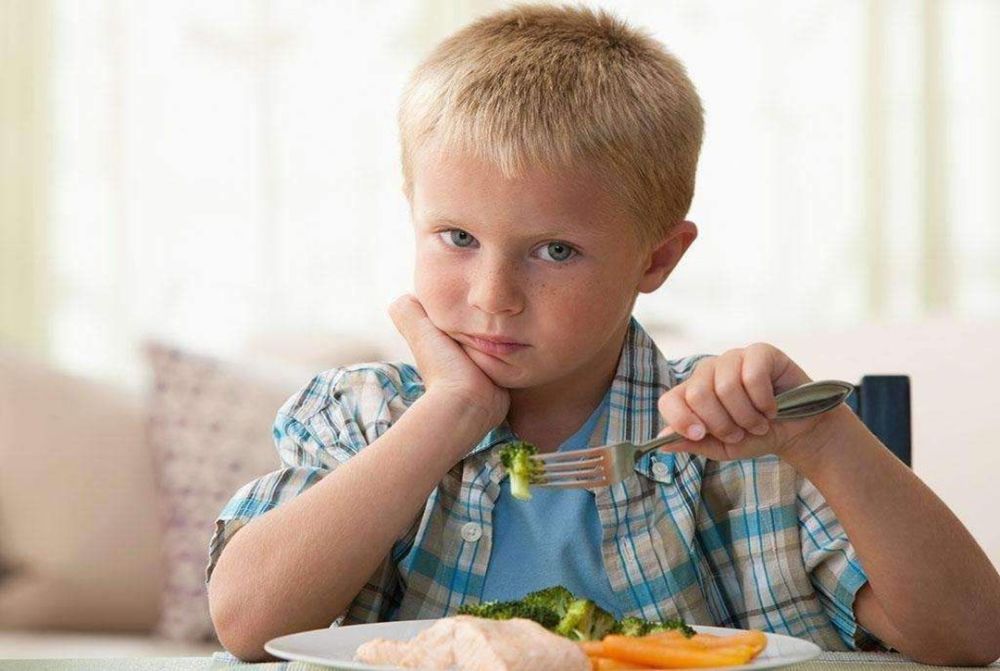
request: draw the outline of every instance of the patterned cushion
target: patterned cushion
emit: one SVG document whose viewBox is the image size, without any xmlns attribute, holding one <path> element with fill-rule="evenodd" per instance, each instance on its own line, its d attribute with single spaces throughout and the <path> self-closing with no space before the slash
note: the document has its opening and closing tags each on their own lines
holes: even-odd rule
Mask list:
<svg viewBox="0 0 1000 671">
<path fill-rule="evenodd" d="M 158 634 L 177 640 L 216 642 L 209 613 L 205 580 L 208 546 L 216 516 L 239 486 L 280 466 L 271 438 L 271 427 L 278 407 L 313 374 L 290 366 L 278 374 L 184 351 L 159 342 L 148 342 L 143 346 L 153 374 L 148 420 L 148 437 L 153 455 L 160 493 L 165 569 L 161 615 L 156 628 Z"/>
</svg>

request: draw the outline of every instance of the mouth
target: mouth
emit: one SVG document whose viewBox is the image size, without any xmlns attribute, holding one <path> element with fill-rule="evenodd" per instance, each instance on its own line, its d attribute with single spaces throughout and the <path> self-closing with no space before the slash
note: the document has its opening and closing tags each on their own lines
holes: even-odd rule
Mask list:
<svg viewBox="0 0 1000 671">
<path fill-rule="evenodd" d="M 482 335 L 463 334 L 468 339 L 471 346 L 485 353 L 493 355 L 501 355 L 510 354 L 528 347 L 528 345 L 511 340 L 497 337 Z"/>
</svg>

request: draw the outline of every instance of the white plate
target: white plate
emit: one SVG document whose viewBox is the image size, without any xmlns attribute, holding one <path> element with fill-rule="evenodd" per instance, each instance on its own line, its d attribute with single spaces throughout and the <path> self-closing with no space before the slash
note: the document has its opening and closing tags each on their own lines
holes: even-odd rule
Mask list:
<svg viewBox="0 0 1000 671">
<path fill-rule="evenodd" d="M 275 638 L 265 643 L 265 650 L 272 655 L 289 660 L 301 661 L 355 671 L 383 671 L 400 667 L 370 665 L 353 661 L 354 653 L 360 644 L 376 638 L 408 640 L 433 624 L 437 620 L 414 620 L 350 626 L 314 630 Z M 723 667 L 729 671 L 773 669 L 810 660 L 820 654 L 820 648 L 811 642 L 789 636 L 764 632 L 767 638 L 767 647 L 748 665 Z M 723 635 L 732 635 L 743 630 L 694 625 L 696 632 Z"/>
</svg>

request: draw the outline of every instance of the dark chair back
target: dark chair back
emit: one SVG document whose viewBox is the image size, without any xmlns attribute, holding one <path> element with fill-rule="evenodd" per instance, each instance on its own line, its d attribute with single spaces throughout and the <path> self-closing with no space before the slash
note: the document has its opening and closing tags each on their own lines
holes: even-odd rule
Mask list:
<svg viewBox="0 0 1000 671">
<path fill-rule="evenodd" d="M 851 407 L 870 431 L 896 456 L 908 466 L 912 466 L 911 457 L 911 437 L 910 384 L 908 376 L 898 375 L 866 375 L 855 387 L 854 392 L 845 401 Z"/>
</svg>

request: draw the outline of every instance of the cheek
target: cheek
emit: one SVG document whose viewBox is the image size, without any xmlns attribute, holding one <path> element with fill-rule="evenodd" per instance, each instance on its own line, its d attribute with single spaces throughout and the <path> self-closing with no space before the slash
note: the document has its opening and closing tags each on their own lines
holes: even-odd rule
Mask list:
<svg viewBox="0 0 1000 671">
<path fill-rule="evenodd" d="M 565 344 L 584 343 L 600 339 L 608 334 L 609 325 L 618 323 L 629 314 L 630 304 L 625 292 L 620 288 L 596 281 L 592 278 L 582 277 L 570 282 L 563 282 L 547 287 L 543 284 L 536 286 L 533 295 L 533 303 L 544 327 L 553 340 Z"/>
<path fill-rule="evenodd" d="M 431 253 L 424 253 L 417 256 L 414 277 L 414 288 L 417 297 L 427 310 L 432 314 L 446 309 L 462 299 L 464 283 L 461 270 L 458 265 Z"/>
</svg>

